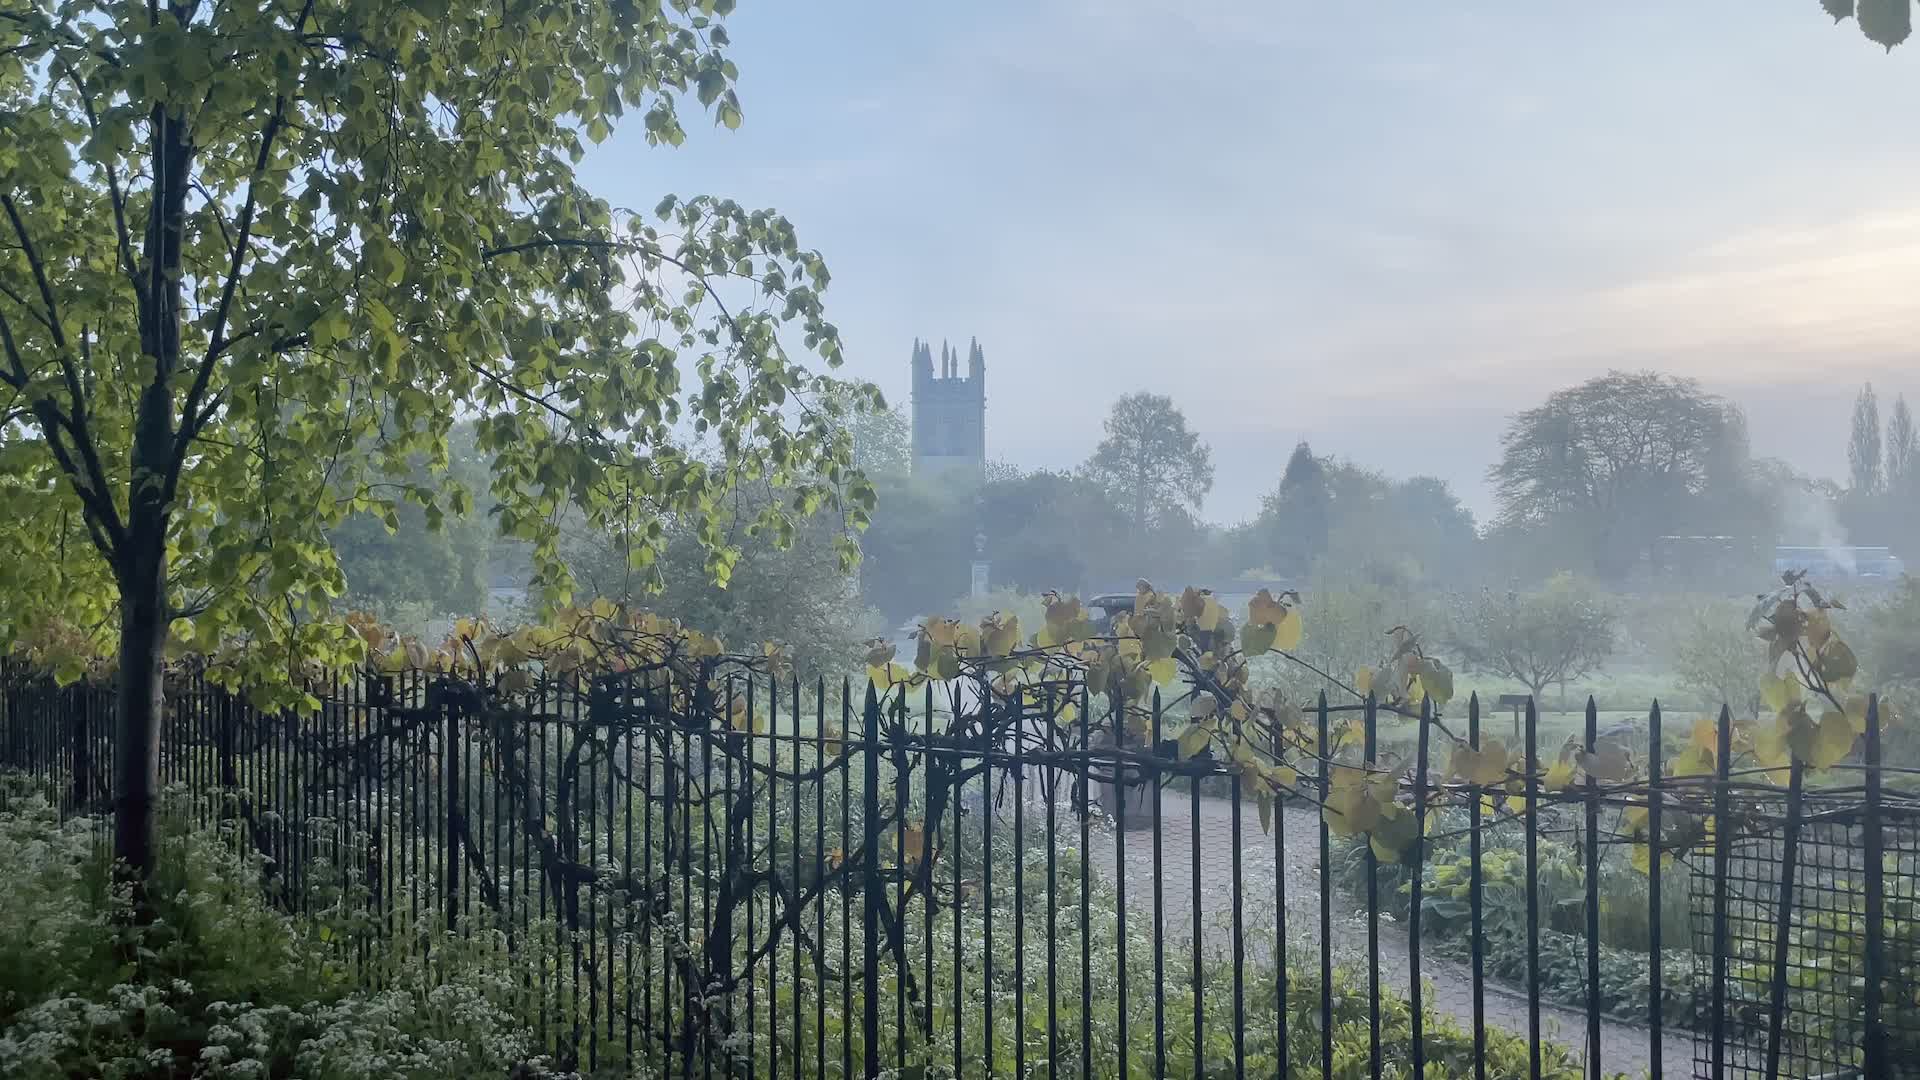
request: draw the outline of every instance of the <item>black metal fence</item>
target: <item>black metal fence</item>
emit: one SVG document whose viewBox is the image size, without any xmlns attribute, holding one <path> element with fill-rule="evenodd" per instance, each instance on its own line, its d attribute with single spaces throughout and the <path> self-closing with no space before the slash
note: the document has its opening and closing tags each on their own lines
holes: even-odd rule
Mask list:
<svg viewBox="0 0 1920 1080">
<path fill-rule="evenodd" d="M 1319 764 L 1288 799 L 1257 799 L 1229 763 L 1178 749 L 1185 718 L 1155 703 L 1141 723 L 1093 724 L 1102 699 L 1058 687 L 1003 696 L 984 680 L 886 691 L 745 676 L 717 684 L 650 675 L 546 678 L 508 693 L 412 670 L 333 684 L 312 716 L 266 715 L 192 674 L 170 684 L 160 767 L 180 813 L 229 826 L 263 855 L 263 885 L 286 909 L 323 922 L 358 979 L 380 986 L 397 958 L 441 948 L 450 933 L 489 943 L 518 976 L 521 1007 L 564 1065 L 666 1076 L 1670 1076 L 1920 1076 L 1920 865 L 1913 800 L 1882 786 L 1877 712 L 1870 716 L 1863 759 L 1813 791 L 1797 766 L 1784 789 L 1728 770 L 1730 727 L 1722 713 L 1712 835 L 1677 858 L 1630 842 L 1629 812 L 1663 834 L 1660 783 L 1629 805 L 1592 782 L 1547 791 L 1531 766 L 1523 785 L 1442 783 L 1425 724 L 1367 705 L 1310 713 Z M 112 689 L 0 673 L 0 798 L 35 791 L 71 814 L 101 813 L 112 805 Z M 1425 828 L 1402 852 L 1336 836 L 1322 810 L 1342 756 L 1395 769 Z M 1658 778 L 1672 746 L 1656 705 L 1641 724 L 1601 732 L 1592 704 L 1570 737 L 1585 754 L 1632 742 Z M 1543 720 L 1528 708 L 1522 730 L 1526 763 L 1546 761 Z M 1481 710 L 1469 702 L 1463 734 L 1481 746 Z M 1346 720 L 1357 721 L 1358 745 L 1341 746 Z"/>
</svg>

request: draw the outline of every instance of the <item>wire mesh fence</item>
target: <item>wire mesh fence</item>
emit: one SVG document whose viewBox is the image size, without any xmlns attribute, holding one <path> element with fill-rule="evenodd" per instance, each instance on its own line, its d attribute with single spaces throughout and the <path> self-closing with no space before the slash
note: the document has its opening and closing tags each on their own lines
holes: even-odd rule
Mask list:
<svg viewBox="0 0 1920 1080">
<path fill-rule="evenodd" d="M 1321 762 L 1288 799 L 1255 800 L 1230 762 L 1177 750 L 1184 719 L 1156 703 L 1140 721 L 1094 722 L 1106 706 L 1082 685 L 1003 695 L 984 681 L 945 693 L 747 676 L 713 684 L 645 674 L 541 678 L 506 695 L 428 672 L 402 670 L 321 686 L 313 715 L 266 714 L 190 672 L 171 682 L 159 764 L 177 814 L 229 830 L 262 856 L 262 886 L 288 911 L 323 923 L 355 979 L 379 987 L 398 959 L 456 946 L 492 948 L 517 976 L 522 1010 L 564 1066 L 666 1076 L 1903 1076 L 1920 1060 L 1916 838 L 1911 801 L 1881 788 L 1878 768 L 1838 770 L 1840 787 L 1803 791 L 1803 777 L 1756 800 L 1751 777 L 1713 777 L 1724 810 L 1711 842 L 1636 868 L 1621 817 L 1641 813 L 1662 836 L 1660 784 L 1629 806 L 1591 780 L 1546 791 L 1538 717 L 1524 712 L 1521 781 L 1460 784 L 1434 762 L 1428 723 L 1322 702 L 1305 724 Z M 43 798 L 75 816 L 113 809 L 113 691 L 9 668 L 0 678 L 0 799 Z M 1324 810 L 1346 758 L 1371 765 L 1412 795 L 1419 835 L 1399 853 L 1339 837 Z M 1629 734 L 1659 774 L 1666 748 L 1657 707 Z M 1591 708 L 1574 740 L 1590 754 L 1604 744 Z M 1471 703 L 1462 735 L 1481 746 L 1481 715 Z"/>
</svg>

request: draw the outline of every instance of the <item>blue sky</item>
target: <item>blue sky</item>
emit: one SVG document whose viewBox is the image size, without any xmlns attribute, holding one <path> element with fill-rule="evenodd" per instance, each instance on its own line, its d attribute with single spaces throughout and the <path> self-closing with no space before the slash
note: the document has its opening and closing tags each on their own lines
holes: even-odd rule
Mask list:
<svg viewBox="0 0 1920 1080">
<path fill-rule="evenodd" d="M 849 368 L 904 404 L 912 338 L 980 338 L 988 356 L 988 453 L 1024 467 L 1070 467 L 1090 454 L 1110 400 L 1136 388 L 1171 394 L 1214 449 L 1218 478 L 1206 515 L 1229 522 L 1254 513 L 1297 439 L 1395 474 L 1439 474 L 1483 514 L 1490 508 L 1483 477 L 1505 415 L 1613 365 L 1695 376 L 1748 409 L 1757 448 L 1828 476 L 1843 472 L 1847 407 L 1861 380 L 1920 400 L 1920 42 L 1885 55 L 1850 26 L 1834 28 L 1815 0 L 1610 0 L 1609 4 L 1314 4 L 1268 0 L 989 0 L 965 5 L 869 0 L 745 0 L 729 21 L 747 123 L 735 133 L 693 122 L 686 147 L 655 151 L 633 124 L 589 155 L 587 182 L 617 204 L 650 208 L 664 192 L 721 194 L 782 210 L 835 273 L 827 300 L 848 344 Z"/>
</svg>

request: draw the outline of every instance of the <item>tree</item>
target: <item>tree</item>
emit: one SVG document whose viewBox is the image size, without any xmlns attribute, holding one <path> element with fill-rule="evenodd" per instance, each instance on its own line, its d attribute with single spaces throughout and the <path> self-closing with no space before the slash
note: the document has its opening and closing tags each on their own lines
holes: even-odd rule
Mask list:
<svg viewBox="0 0 1920 1080">
<path fill-rule="evenodd" d="M 1886 426 L 1885 443 L 1884 485 L 1887 491 L 1898 496 L 1909 495 L 1917 475 L 1915 467 L 1920 467 L 1920 432 L 1916 431 L 1912 414 L 1902 394 L 1896 398 Z"/>
<path fill-rule="evenodd" d="M 71 0 L 0 11 L 0 386 L 0 469 L 9 498 L 4 544 L 49 590 L 0 594 L 6 640 L 50 651 L 76 628 L 100 626 L 118 678 L 115 854 L 137 879 L 149 874 L 167 635 L 203 650 L 245 636 L 215 673 L 274 707 L 315 705 L 298 677 L 308 664 L 351 664 L 364 644 L 331 614 L 345 583 L 326 531 L 359 512 L 393 521 L 407 502 L 430 518 L 466 512 L 474 494 L 455 482 L 386 484 L 418 463 L 440 478 L 455 420 L 472 418 L 479 450 L 493 459 L 490 497 L 501 530 L 528 543 L 549 600 L 571 592 L 555 524 L 563 504 L 599 525 L 633 512 L 685 515 L 723 581 L 735 556 L 720 525 L 726 495 L 748 477 L 792 493 L 763 512 L 773 534 L 791 533 L 793 517 L 844 496 L 858 524 L 872 491 L 850 468 L 849 440 L 810 401 L 835 385 L 785 350 L 790 341 L 835 366 L 842 348 L 819 303 L 828 274 L 780 216 L 707 196 L 659 203 L 660 228 L 590 195 L 572 166 L 627 111 L 640 112 L 650 144 L 684 140 L 677 102 L 689 92 L 729 129 L 741 121 L 724 26 L 683 6 L 585 0 L 535 10 L 467 0 L 253 4 Z M 718 461 L 696 458 L 674 441 L 677 424 L 725 451 Z M 638 536 L 636 565 L 660 553 L 665 535 L 649 529 Z"/>
<path fill-rule="evenodd" d="M 1278 572 L 1303 577 L 1317 558 L 1326 551 L 1330 526 L 1331 497 L 1325 468 L 1304 440 L 1295 447 L 1288 461 L 1277 490 L 1263 500 L 1261 516 L 1269 535 L 1272 565 Z"/>
<path fill-rule="evenodd" d="M 1121 576 L 1128 568 L 1120 564 L 1137 553 L 1141 538 L 1130 529 L 1127 517 L 1104 488 L 1086 478 L 1059 472 L 1040 470 L 1013 479 L 989 481 L 980 491 L 978 529 L 984 536 L 994 584 L 1010 586 L 1037 594 L 1050 589 L 1072 591 L 1099 586 L 1095 579 Z"/>
<path fill-rule="evenodd" d="M 1667 646 L 1673 670 L 1683 687 L 1697 693 L 1706 709 L 1716 709 L 1725 703 L 1740 720 L 1757 719 L 1763 704 L 1756 672 L 1766 667 L 1767 645 L 1743 625 L 1747 605 L 1729 602 L 1712 602 L 1699 604 L 1684 615 Z"/>
<path fill-rule="evenodd" d="M 1848 446 L 1848 458 L 1852 493 L 1861 496 L 1873 496 L 1882 489 L 1882 441 L 1877 396 L 1869 382 L 1857 396 L 1853 411 Z"/>
<path fill-rule="evenodd" d="M 1614 650 L 1616 612 L 1596 589 L 1571 575 L 1560 574 L 1537 592 L 1483 590 L 1466 601 L 1452 630 L 1453 645 L 1464 668 L 1497 677 L 1514 679 L 1526 686 L 1537 702 L 1546 686 L 1582 678 L 1596 670 Z"/>
<path fill-rule="evenodd" d="M 1199 508 L 1214 481 L 1209 447 L 1188 427 L 1185 417 L 1167 396 L 1138 392 L 1118 398 L 1104 424 L 1105 436 L 1084 468 L 1087 475 L 1106 489 L 1136 527 L 1151 527 L 1174 508 Z"/>
<path fill-rule="evenodd" d="M 849 395 L 843 395 L 844 426 L 851 440 L 854 463 L 865 476 L 905 475 L 913 469 L 911 422 L 899 408 L 887 406 L 876 397 L 870 402 L 856 401 Z"/>
<path fill-rule="evenodd" d="M 345 584 L 344 603 L 394 624 L 405 616 L 480 615 L 486 604 L 486 571 L 492 546 L 489 516 L 477 505 L 434 522 L 418 505 L 400 505 L 392 527 L 376 512 L 355 513 L 325 533 L 338 561 Z M 489 464 L 477 451 L 471 424 L 459 424 L 449 434 L 448 476 L 469 490 L 483 490 L 487 481 Z M 417 466 L 390 480 L 416 484 L 430 484 L 435 478 L 424 468 Z"/>
<path fill-rule="evenodd" d="M 1523 532 L 1546 530 L 1582 540 L 1585 561 L 1606 578 L 1620 579 L 1658 536 L 1682 532 L 1715 519 L 1716 493 L 1743 480 L 1745 464 L 1744 424 L 1734 406 L 1703 391 L 1695 381 L 1649 372 L 1613 372 L 1551 395 L 1544 404 L 1514 416 L 1503 435 L 1501 460 L 1488 471 L 1496 489 L 1502 527 Z"/>
<path fill-rule="evenodd" d="M 878 616 L 861 601 L 858 574 L 841 564 L 836 547 L 841 531 L 825 516 L 803 522 L 787 544 L 766 535 L 740 535 L 735 540 L 740 552 L 724 586 L 716 585 L 706 566 L 707 549 L 694 522 L 673 517 L 664 522 L 665 545 L 656 562 L 660 583 L 656 589 L 632 569 L 629 550 L 653 521 L 636 521 L 634 529 L 597 530 L 578 525 L 568 527 L 564 549 L 571 573 L 589 595 L 611 599 L 634 608 L 649 608 L 743 651 L 768 642 L 779 644 L 802 674 L 834 677 L 855 667 L 863 642 L 879 631 Z M 743 491 L 729 531 L 748 532 L 762 502 L 776 498 L 775 493 Z"/>
<path fill-rule="evenodd" d="M 1862 34 L 1889 52 L 1910 37 L 1912 26 L 1912 9 L 1908 0 L 1821 0 L 1822 7 L 1838 23 L 1850 17 L 1857 17 Z"/>
<path fill-rule="evenodd" d="M 938 610 L 968 589 L 974 537 L 979 527 L 971 501 L 940 485 L 907 475 L 883 474 L 875 478 L 879 499 L 870 524 L 859 540 L 861 555 L 859 574 L 863 600 L 896 622 Z"/>
</svg>

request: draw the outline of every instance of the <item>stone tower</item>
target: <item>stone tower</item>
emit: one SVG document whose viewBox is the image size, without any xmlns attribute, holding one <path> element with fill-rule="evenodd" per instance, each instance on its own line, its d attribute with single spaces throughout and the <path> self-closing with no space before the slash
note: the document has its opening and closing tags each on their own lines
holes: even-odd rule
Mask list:
<svg viewBox="0 0 1920 1080">
<path fill-rule="evenodd" d="M 960 355 L 943 341 L 939 368 L 936 373 L 931 345 L 915 339 L 912 359 L 913 467 L 917 476 L 956 472 L 978 481 L 985 478 L 985 373 L 984 354 L 976 339 L 969 346 L 966 374 L 959 373 Z"/>
</svg>

